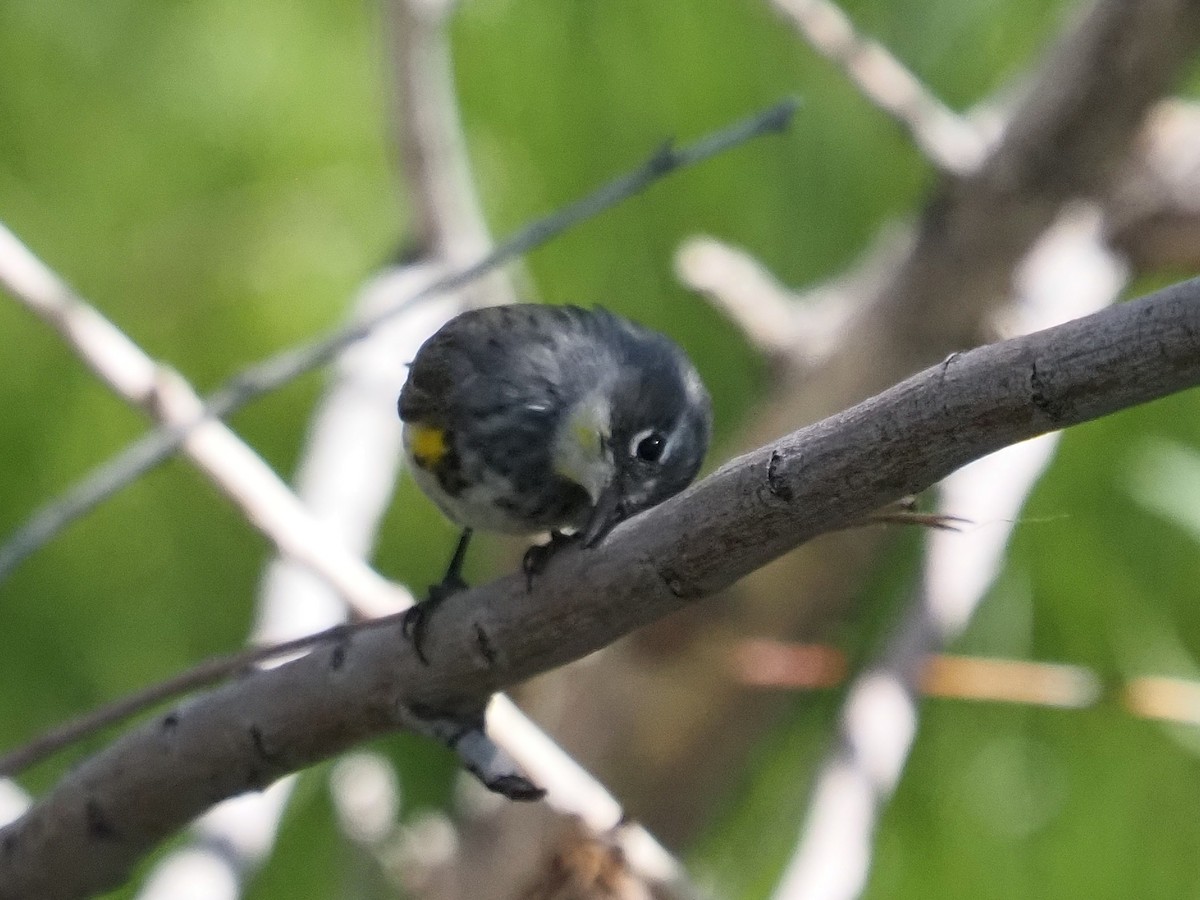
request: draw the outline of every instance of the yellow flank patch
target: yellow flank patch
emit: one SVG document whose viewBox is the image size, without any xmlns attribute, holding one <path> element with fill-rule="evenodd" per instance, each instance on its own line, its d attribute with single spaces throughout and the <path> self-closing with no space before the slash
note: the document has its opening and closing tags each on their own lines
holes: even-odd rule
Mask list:
<svg viewBox="0 0 1200 900">
<path fill-rule="evenodd" d="M 415 462 L 420 466 L 427 469 L 436 466 L 445 455 L 448 448 L 446 439 L 447 434 L 444 430 L 429 426 L 417 425 L 411 428 L 410 448 Z"/>
</svg>

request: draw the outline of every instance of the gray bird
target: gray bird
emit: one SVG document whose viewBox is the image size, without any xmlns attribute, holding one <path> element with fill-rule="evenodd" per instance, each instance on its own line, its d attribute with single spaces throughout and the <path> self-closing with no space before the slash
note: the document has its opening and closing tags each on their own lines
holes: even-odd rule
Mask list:
<svg viewBox="0 0 1200 900">
<path fill-rule="evenodd" d="M 426 615 L 442 598 L 463 587 L 461 567 L 473 529 L 519 534 L 551 533 L 551 544 L 532 548 L 525 561 L 526 573 L 536 573 L 570 532 L 587 547 L 595 546 L 617 523 L 678 493 L 694 479 L 709 444 L 712 403 L 695 369 L 679 346 L 664 336 L 600 308 L 519 304 L 472 310 L 455 317 L 422 345 L 413 361 L 398 403 L 406 451 L 416 483 L 463 532 L 444 580 L 430 589 L 429 601 L 414 608 L 406 626 L 418 651 Z"/>
</svg>

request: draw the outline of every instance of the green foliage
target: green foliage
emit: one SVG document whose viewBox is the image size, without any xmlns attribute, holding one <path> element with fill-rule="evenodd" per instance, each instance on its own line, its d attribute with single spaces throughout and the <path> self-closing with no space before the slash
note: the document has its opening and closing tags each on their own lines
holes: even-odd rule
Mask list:
<svg viewBox="0 0 1200 900">
<path fill-rule="evenodd" d="M 356 850 L 340 833 L 329 796 L 327 782 L 328 766 L 323 766 L 303 775 L 283 821 L 272 856 L 273 864 L 266 866 L 252 884 L 246 900 L 268 900 L 272 898 L 337 897 L 344 881 L 342 866 Z"/>
<path fill-rule="evenodd" d="M 143 346 L 207 389 L 245 364 L 339 322 L 355 289 L 403 240 L 406 221 L 389 139 L 386 41 L 376 6 L 314 1 L 4 0 L 0 15 L 0 218 Z M 793 130 L 680 174 L 529 257 L 530 292 L 547 301 L 600 302 L 678 335 L 714 389 L 720 440 L 728 441 L 760 395 L 765 368 L 719 317 L 674 282 L 671 257 L 683 237 L 707 232 L 748 248 L 790 284 L 829 278 L 855 259 L 881 224 L 918 209 L 930 176 L 905 137 L 759 2 L 477 0 L 463 5 L 453 30 L 457 77 L 478 181 L 494 231 L 501 235 L 638 163 L 668 136 L 686 140 L 789 93 L 805 99 Z M 910 767 L 882 823 L 869 897 L 1172 897 L 1196 894 L 1197 736 L 1133 720 L 1113 704 L 1085 714 L 937 702 L 927 704 Z M 241 642 L 268 547 L 198 475 L 176 461 L 123 492 L 26 564 L 0 591 L 0 747 Z M 1090 664 L 1114 679 L 1152 673 L 1190 674 L 1200 656 L 1199 554 L 1185 526 L 1139 504 L 1133 486 L 1157 440 L 1200 446 L 1200 400 L 1188 394 L 1073 431 L 1023 516 L 1005 575 L 959 650 Z M 0 534 L 141 432 L 144 423 L 96 383 L 52 334 L 13 304 L 0 301 Z M 1019 75 L 1063 22 L 1058 0 L 856 0 L 847 11 L 956 107 L 964 108 Z M 731 784 L 732 804 L 695 849 L 695 862 L 736 898 L 767 897 L 799 825 L 806 788 L 833 719 L 836 698 L 804 699 Z M 277 853 L 252 890 L 254 899 L 336 895 L 354 856 L 336 835 L 322 781 L 310 775 L 288 815 Z M 404 483 L 379 541 L 379 567 L 418 586 L 436 580 L 453 543 L 453 531 Z M 290 472 L 320 379 L 312 376 L 241 413 L 234 423 L 279 471 Z M 406 815 L 446 801 L 453 768 L 445 754 L 417 740 L 381 742 L 402 775 Z M 907 576 L 908 554 L 899 554 L 866 601 L 879 610 Z M 59 760 L 32 772 L 25 785 L 43 790 L 66 766 Z M 858 624 L 870 635 L 881 627 L 870 613 Z M 486 576 L 487 551 L 471 561 Z M 511 558 L 493 542 L 493 562 Z"/>
</svg>

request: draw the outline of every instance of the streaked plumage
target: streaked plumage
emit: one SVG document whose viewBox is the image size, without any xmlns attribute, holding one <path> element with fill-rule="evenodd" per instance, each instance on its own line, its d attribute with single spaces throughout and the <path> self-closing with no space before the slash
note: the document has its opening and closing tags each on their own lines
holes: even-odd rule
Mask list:
<svg viewBox="0 0 1200 900">
<path fill-rule="evenodd" d="M 550 530 L 585 530 L 593 543 L 615 523 L 678 492 L 694 478 L 708 444 L 711 415 L 708 396 L 685 354 L 666 337 L 605 311 L 537 305 L 511 305 L 470 311 L 453 319 L 419 349 L 398 401 L 406 448 L 418 484 L 452 520 L 465 527 L 513 533 L 532 533 Z M 639 459 L 639 443 L 644 453 L 661 443 L 658 459 Z"/>
</svg>

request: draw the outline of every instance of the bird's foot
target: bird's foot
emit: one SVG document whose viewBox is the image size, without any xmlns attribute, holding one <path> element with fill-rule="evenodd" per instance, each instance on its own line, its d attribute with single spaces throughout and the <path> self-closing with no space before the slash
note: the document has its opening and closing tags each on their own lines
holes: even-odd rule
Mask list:
<svg viewBox="0 0 1200 900">
<path fill-rule="evenodd" d="M 424 634 L 431 615 L 446 599 L 468 587 L 465 581 L 458 577 L 447 576 L 441 583 L 430 586 L 425 600 L 413 606 L 407 610 L 401 623 L 402 633 L 411 643 L 415 652 L 423 664 L 428 665 L 429 661 L 424 652 L 423 647 Z"/>
<path fill-rule="evenodd" d="M 542 574 L 552 558 L 565 547 L 580 542 L 580 535 L 566 535 L 558 531 L 552 531 L 549 542 L 542 544 L 536 544 L 528 548 L 522 559 L 522 570 L 526 577 L 527 591 L 531 591 L 535 576 Z"/>
</svg>

